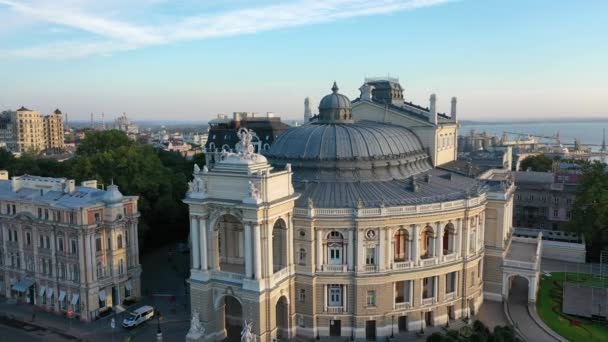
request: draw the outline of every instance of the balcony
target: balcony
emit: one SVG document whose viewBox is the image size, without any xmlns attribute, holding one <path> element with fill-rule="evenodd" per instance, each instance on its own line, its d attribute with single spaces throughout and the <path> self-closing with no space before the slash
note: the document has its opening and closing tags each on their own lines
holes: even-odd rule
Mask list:
<svg viewBox="0 0 608 342">
<path fill-rule="evenodd" d="M 395 303 L 394 306 L 394 310 L 406 310 L 411 308 L 411 303 L 409 302 L 402 302 L 398 303 Z"/>
<path fill-rule="evenodd" d="M 392 269 L 395 270 L 400 270 L 409 269 L 413 267 L 413 262 L 411 261 L 403 261 L 399 262 L 396 262 L 392 263 Z"/>
<path fill-rule="evenodd" d="M 421 260 L 420 265 L 423 267 L 432 266 L 437 264 L 437 258 L 433 257 L 432 258 L 424 259 Z"/>
<path fill-rule="evenodd" d="M 327 309 L 327 313 L 335 314 L 339 313 L 343 313 L 344 311 L 344 307 L 342 306 L 328 306 Z"/>
<path fill-rule="evenodd" d="M 365 265 L 364 268 L 364 272 L 368 273 L 373 272 L 377 272 L 378 270 L 378 266 L 376 265 Z"/>
<path fill-rule="evenodd" d="M 347 265 L 341 264 L 324 264 L 322 267 L 322 271 L 325 272 L 330 272 L 334 273 L 339 272 L 347 272 Z"/>
<path fill-rule="evenodd" d="M 435 297 L 430 297 L 432 298 L 423 298 L 422 301 L 422 306 L 428 306 L 433 305 L 436 301 Z"/>
<path fill-rule="evenodd" d="M 285 267 L 277 272 L 273 273 L 272 277 L 273 281 L 275 284 L 281 281 L 286 278 L 290 275 L 290 271 L 289 273 L 290 268 L 289 267 Z"/>
<path fill-rule="evenodd" d="M 445 299 L 446 301 L 453 300 L 456 298 L 456 292 L 454 291 L 455 292 L 446 293 L 445 295 Z"/>
<path fill-rule="evenodd" d="M 443 260 L 444 262 L 448 262 L 455 261 L 457 258 L 457 254 L 453 252 L 451 254 L 447 254 L 443 256 Z"/>
</svg>

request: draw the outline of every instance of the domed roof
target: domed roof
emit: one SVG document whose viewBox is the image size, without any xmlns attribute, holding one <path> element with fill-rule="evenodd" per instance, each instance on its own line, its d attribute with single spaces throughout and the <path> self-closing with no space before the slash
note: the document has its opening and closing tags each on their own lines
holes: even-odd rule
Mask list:
<svg viewBox="0 0 608 342">
<path fill-rule="evenodd" d="M 62 114 L 62 112 L 57 108 L 54 112 L 54 114 Z"/>
<path fill-rule="evenodd" d="M 273 164 L 279 165 L 289 163 L 296 169 L 307 169 L 311 172 L 295 172 L 296 177 L 320 179 L 325 178 L 335 180 L 372 180 L 380 178 L 390 179 L 407 177 L 413 174 L 425 171 L 431 168 L 429 158 L 417 136 L 410 130 L 405 127 L 370 121 L 362 121 L 351 124 L 312 124 L 291 128 L 277 138 L 271 147 L 265 154 Z"/>
<path fill-rule="evenodd" d="M 340 109 L 351 108 L 351 104 L 350 100 L 347 96 L 337 93 L 339 89 L 335 81 L 331 89 L 332 93 L 325 96 L 321 99 L 319 106 L 319 110 L 328 109 Z"/>
<path fill-rule="evenodd" d="M 103 197 L 103 201 L 108 204 L 114 204 L 121 203 L 123 199 L 123 194 L 119 191 L 118 186 L 112 184 L 107 187 L 107 188 L 106 192 Z"/>
<path fill-rule="evenodd" d="M 328 123 L 352 123 L 352 109 L 351 102 L 347 96 L 338 93 L 339 89 L 335 81 L 331 89 L 332 93 L 325 96 L 321 99 L 319 106 L 319 122 Z"/>
</svg>

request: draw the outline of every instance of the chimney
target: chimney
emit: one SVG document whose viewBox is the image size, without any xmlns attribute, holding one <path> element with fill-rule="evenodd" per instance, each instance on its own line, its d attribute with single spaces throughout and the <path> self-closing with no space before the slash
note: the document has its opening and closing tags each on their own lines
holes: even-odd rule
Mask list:
<svg viewBox="0 0 608 342">
<path fill-rule="evenodd" d="M 436 96 L 435 94 L 431 94 L 430 99 L 429 113 L 430 117 L 430 122 L 431 122 L 435 124 L 437 123 L 437 119 L 436 102 Z"/>
<path fill-rule="evenodd" d="M 451 102 L 451 113 L 450 111 L 451 119 L 455 121 L 456 121 L 457 109 L 457 99 L 456 97 L 452 97 Z"/>
</svg>

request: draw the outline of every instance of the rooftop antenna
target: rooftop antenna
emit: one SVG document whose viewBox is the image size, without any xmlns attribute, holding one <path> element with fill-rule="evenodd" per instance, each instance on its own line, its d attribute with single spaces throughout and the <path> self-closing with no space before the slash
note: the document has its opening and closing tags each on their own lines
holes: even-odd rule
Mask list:
<svg viewBox="0 0 608 342">
<path fill-rule="evenodd" d="M 91 111 L 90 116 L 90 124 L 91 128 L 94 128 L 94 115 Z"/>
<path fill-rule="evenodd" d="M 601 147 L 600 151 L 605 152 L 606 152 L 606 143 L 605 128 L 603 130 L 603 138 Z"/>
</svg>

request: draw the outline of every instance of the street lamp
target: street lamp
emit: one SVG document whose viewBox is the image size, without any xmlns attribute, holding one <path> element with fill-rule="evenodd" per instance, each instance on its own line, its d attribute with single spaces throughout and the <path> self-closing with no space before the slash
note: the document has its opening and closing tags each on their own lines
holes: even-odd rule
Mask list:
<svg viewBox="0 0 608 342">
<path fill-rule="evenodd" d="M 320 340 L 319 329 L 319 318 L 317 315 L 316 320 L 317 333 L 316 340 Z"/>
<path fill-rule="evenodd" d="M 156 337 L 157 335 L 157 341 L 162 341 L 162 333 L 160 325 L 160 316 L 161 314 L 159 310 L 156 310 L 157 322 L 157 332 Z"/>
<path fill-rule="evenodd" d="M 421 319 L 420 330 L 420 334 L 424 334 L 424 314 L 425 313 L 421 312 Z"/>
<path fill-rule="evenodd" d="M 394 315 L 392 315 L 391 333 L 391 338 L 394 338 Z"/>
</svg>

